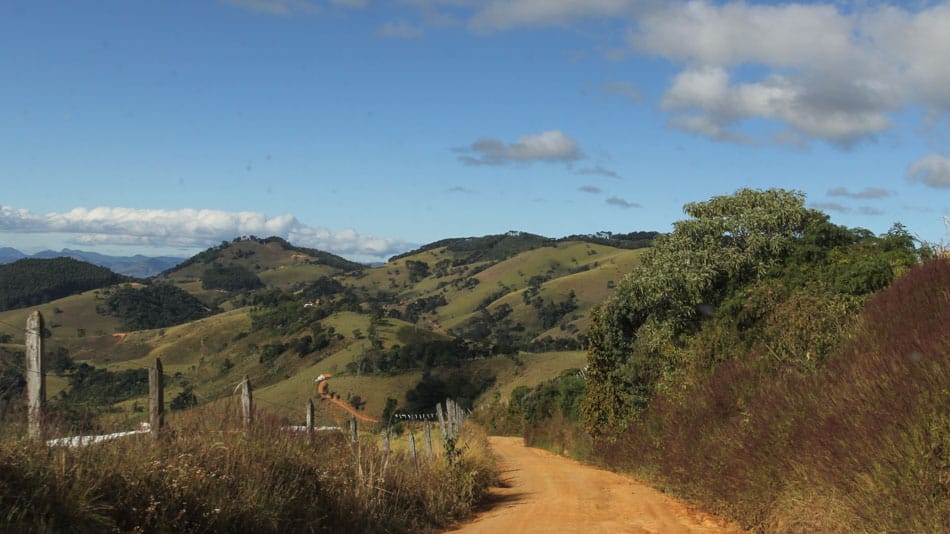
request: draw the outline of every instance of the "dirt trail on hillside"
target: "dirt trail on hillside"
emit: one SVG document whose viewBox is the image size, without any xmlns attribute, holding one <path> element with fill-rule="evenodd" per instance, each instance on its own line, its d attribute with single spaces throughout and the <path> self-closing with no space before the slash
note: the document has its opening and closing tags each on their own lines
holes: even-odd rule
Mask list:
<svg viewBox="0 0 950 534">
<path fill-rule="evenodd" d="M 525 447 L 521 438 L 491 437 L 490 442 L 500 464 L 503 488 L 493 488 L 486 510 L 453 532 L 469 534 L 480 533 L 553 533 L 557 532 L 612 533 L 626 532 L 641 533 L 739 533 L 740 529 L 708 515 L 688 509 L 685 505 L 658 491 L 615 473 L 601 470 L 537 449 Z"/>
<path fill-rule="evenodd" d="M 334 398 L 327 394 L 326 391 L 328 384 L 326 379 L 330 378 L 332 375 L 327 374 L 325 379 L 318 383 L 318 392 L 321 398 L 330 402 L 341 408 L 358 419 L 366 422 L 379 423 L 379 419 L 358 412 L 348 403 Z"/>
</svg>

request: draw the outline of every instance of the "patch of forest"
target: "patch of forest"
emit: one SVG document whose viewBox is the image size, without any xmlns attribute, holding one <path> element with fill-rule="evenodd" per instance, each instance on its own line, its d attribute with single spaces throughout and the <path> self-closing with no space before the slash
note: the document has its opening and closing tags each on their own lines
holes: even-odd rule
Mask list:
<svg viewBox="0 0 950 534">
<path fill-rule="evenodd" d="M 0 265 L 0 311 L 37 305 L 68 296 L 116 284 L 128 279 L 105 268 L 63 257 L 51 259 L 22 259 L 10 264 Z"/>
<path fill-rule="evenodd" d="M 125 330 L 142 330 L 168 327 L 193 321 L 209 316 L 213 310 L 208 309 L 203 303 L 186 291 L 167 283 L 156 283 L 143 287 L 122 286 L 106 293 L 104 303 L 97 305 L 97 311 L 102 314 L 114 316 L 120 319 Z"/>
</svg>

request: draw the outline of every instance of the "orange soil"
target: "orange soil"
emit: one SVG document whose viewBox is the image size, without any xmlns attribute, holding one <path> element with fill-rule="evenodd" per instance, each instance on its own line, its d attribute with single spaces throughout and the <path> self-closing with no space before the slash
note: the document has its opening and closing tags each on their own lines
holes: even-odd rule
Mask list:
<svg viewBox="0 0 950 534">
<path fill-rule="evenodd" d="M 337 399 L 331 397 L 326 391 L 328 384 L 327 380 L 325 379 L 318 383 L 317 391 L 320 397 L 336 405 L 352 415 L 356 418 L 362 421 L 376 423 L 380 422 L 380 420 L 376 418 L 360 413 L 356 410 L 347 402 Z M 329 378 L 333 375 L 325 374 L 325 378 Z"/>
<path fill-rule="evenodd" d="M 594 532 L 613 533 L 624 532 L 647 533 L 739 533 L 741 529 L 708 515 L 691 510 L 676 500 L 654 489 L 618 474 L 598 469 L 537 449 L 525 447 L 522 438 L 491 437 L 490 442 L 502 470 L 502 487 L 492 489 L 491 506 L 454 532 L 467 534 L 480 533 L 515 533 Z"/>
</svg>

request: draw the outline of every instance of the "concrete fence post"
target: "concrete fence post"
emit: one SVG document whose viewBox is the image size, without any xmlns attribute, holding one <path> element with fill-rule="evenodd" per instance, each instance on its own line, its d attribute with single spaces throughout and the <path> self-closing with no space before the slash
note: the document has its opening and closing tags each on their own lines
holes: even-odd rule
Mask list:
<svg viewBox="0 0 950 534">
<path fill-rule="evenodd" d="M 42 440 L 44 431 L 44 414 L 46 399 L 45 341 L 44 336 L 45 324 L 42 314 L 38 311 L 33 311 L 27 319 L 25 340 L 26 344 L 26 372 L 28 407 L 28 434 L 31 439 Z"/>
</svg>

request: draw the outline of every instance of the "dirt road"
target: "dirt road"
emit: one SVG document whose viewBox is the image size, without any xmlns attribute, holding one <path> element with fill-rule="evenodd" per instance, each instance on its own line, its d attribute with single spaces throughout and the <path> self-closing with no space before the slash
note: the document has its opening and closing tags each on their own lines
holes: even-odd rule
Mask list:
<svg viewBox="0 0 950 534">
<path fill-rule="evenodd" d="M 623 476 L 584 465 L 541 450 L 525 447 L 521 438 L 493 437 L 489 439 L 501 465 L 503 488 L 495 488 L 486 510 L 454 532 L 469 534 L 480 533 L 501 533 L 506 534 L 571 532 L 600 533 L 683 533 L 742 532 L 736 527 L 728 526 L 715 518 L 690 510 L 672 498 Z"/>
</svg>

